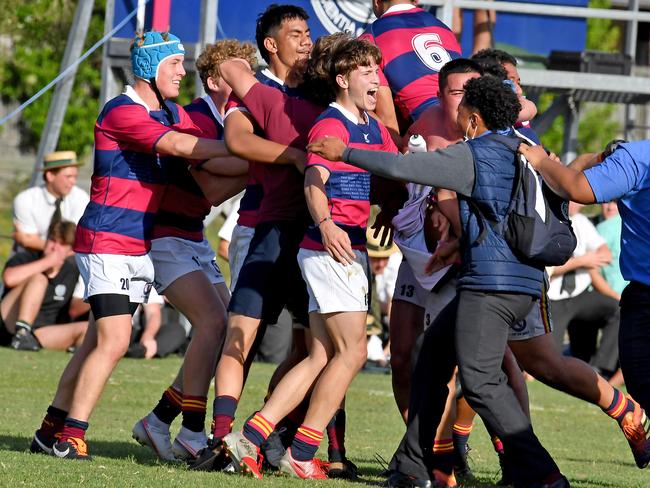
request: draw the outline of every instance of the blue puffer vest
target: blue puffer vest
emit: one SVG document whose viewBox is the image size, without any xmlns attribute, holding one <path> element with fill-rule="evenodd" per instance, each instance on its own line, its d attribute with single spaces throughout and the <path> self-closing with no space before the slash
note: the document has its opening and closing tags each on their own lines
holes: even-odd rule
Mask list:
<svg viewBox="0 0 650 488">
<path fill-rule="evenodd" d="M 460 216 L 463 229 L 463 264 L 458 284 L 458 289 L 468 289 L 487 292 L 505 292 L 526 294 L 537 297 L 541 297 L 544 275 L 544 270 L 524 263 L 516 257 L 502 235 L 494 231 L 488 222 L 479 222 L 481 218 L 466 198 L 459 196 Z M 478 138 L 466 141 L 474 156 L 475 182 L 472 194 L 473 203 L 480 209 L 486 219 L 496 222 L 502 222 L 509 205 L 515 176 L 514 153 L 489 133 Z M 477 240 L 484 228 L 488 231 L 480 244 Z"/>
</svg>

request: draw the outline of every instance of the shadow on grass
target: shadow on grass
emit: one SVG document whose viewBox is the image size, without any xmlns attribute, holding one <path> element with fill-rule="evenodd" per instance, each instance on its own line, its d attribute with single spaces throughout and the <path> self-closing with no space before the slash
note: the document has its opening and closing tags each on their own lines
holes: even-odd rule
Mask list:
<svg viewBox="0 0 650 488">
<path fill-rule="evenodd" d="M 371 486 L 385 486 L 386 478 L 381 475 L 388 466 L 375 459 L 350 457 L 359 467 L 359 472 L 361 477 L 358 482 Z M 465 488 L 494 488 L 496 480 L 493 474 L 489 473 L 475 473 L 476 478 L 471 480 L 463 481 L 462 486 Z"/>
<path fill-rule="evenodd" d="M 129 459 L 139 464 L 153 466 L 159 465 L 180 466 L 185 466 L 181 463 L 170 463 L 160 460 L 156 457 L 145 447 L 138 445 L 135 441 L 131 442 L 96 440 L 91 440 L 89 443 L 89 450 L 91 455 L 105 457 L 120 460 Z M 30 454 L 29 449 L 32 439 L 31 437 L 0 435 L 0 450 L 11 451 Z"/>
<path fill-rule="evenodd" d="M 561 461 L 566 461 L 580 463 L 589 463 L 595 461 L 599 464 L 600 465 L 609 464 L 613 466 L 623 466 L 637 469 L 637 465 L 633 462 L 629 461 L 620 461 L 620 459 L 613 460 L 611 459 L 599 458 L 596 460 L 594 458 L 586 457 L 582 458 L 565 456 L 559 457 L 557 458 Z"/>
</svg>

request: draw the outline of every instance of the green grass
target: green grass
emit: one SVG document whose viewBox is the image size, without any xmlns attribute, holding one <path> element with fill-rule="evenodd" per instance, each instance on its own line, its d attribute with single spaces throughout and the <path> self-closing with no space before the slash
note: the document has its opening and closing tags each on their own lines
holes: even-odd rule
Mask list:
<svg viewBox="0 0 650 488">
<path fill-rule="evenodd" d="M 67 485 L 157 487 L 180 486 L 262 486 L 260 482 L 224 474 L 191 472 L 183 467 L 158 462 L 150 453 L 132 440 L 130 430 L 135 421 L 148 412 L 173 377 L 180 362 L 179 358 L 148 361 L 123 359 L 112 377 L 91 421 L 89 445 L 95 461 L 87 464 L 65 461 L 26 452 L 29 442 L 53 393 L 60 372 L 69 358 L 68 354 L 52 352 L 28 353 L 0 348 L 0 362 L 3 366 L 0 385 L 0 486 L 63 486 Z M 650 487 L 650 474 L 635 467 L 627 445 L 614 422 L 606 418 L 598 408 L 587 405 L 535 382 L 530 385 L 531 407 L 536 432 L 575 487 L 606 488 Z M 348 421 L 347 446 L 350 458 L 358 464 L 368 482 L 375 485 L 381 481 L 376 475 L 382 468 L 373 460 L 376 452 L 389 459 L 403 431 L 392 397 L 389 376 L 361 374 L 352 385 L 347 402 Z M 472 487 L 490 486 L 498 476 L 498 465 L 483 427 L 477 424 L 470 440 L 472 463 L 479 482 L 466 485 Z M 260 406 L 273 366 L 255 364 L 241 403 L 237 428 L 244 417 Z M 268 474 L 263 482 L 265 486 L 304 486 L 301 481 Z M 321 486 L 359 486 L 336 481 L 326 481 Z"/>
</svg>

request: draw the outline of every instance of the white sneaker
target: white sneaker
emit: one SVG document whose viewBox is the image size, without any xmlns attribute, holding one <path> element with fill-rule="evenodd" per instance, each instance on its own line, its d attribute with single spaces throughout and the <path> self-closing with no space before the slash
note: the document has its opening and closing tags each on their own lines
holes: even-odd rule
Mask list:
<svg viewBox="0 0 650 488">
<path fill-rule="evenodd" d="M 170 431 L 170 426 L 159 420 L 152 411 L 145 417 L 138 421 L 134 426 L 132 430 L 132 435 L 135 440 L 142 445 L 148 447 L 153 450 L 156 455 L 161 459 L 169 461 L 175 461 L 176 459 L 173 453 L 172 449 Z"/>
<path fill-rule="evenodd" d="M 196 458 L 199 451 L 207 447 L 208 443 L 207 437 L 204 431 L 198 432 L 194 432 L 182 426 L 179 433 L 176 437 L 171 448 L 176 458 L 188 461 L 193 460 Z"/>
</svg>

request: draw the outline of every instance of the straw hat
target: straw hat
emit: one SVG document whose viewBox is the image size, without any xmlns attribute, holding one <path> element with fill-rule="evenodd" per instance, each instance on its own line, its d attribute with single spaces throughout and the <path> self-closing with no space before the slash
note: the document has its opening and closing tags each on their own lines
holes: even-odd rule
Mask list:
<svg viewBox="0 0 650 488">
<path fill-rule="evenodd" d="M 77 154 L 73 151 L 57 151 L 46 154 L 44 158 L 42 170 L 45 171 L 66 167 L 73 166 L 78 166 L 82 164 L 77 161 Z"/>
<path fill-rule="evenodd" d="M 372 258 L 387 258 L 397 251 L 398 249 L 393 241 L 390 246 L 380 246 L 380 239 L 381 233 L 377 238 L 373 237 L 374 229 L 368 228 L 367 227 L 366 236 L 367 241 L 366 244 L 368 256 Z"/>
</svg>

